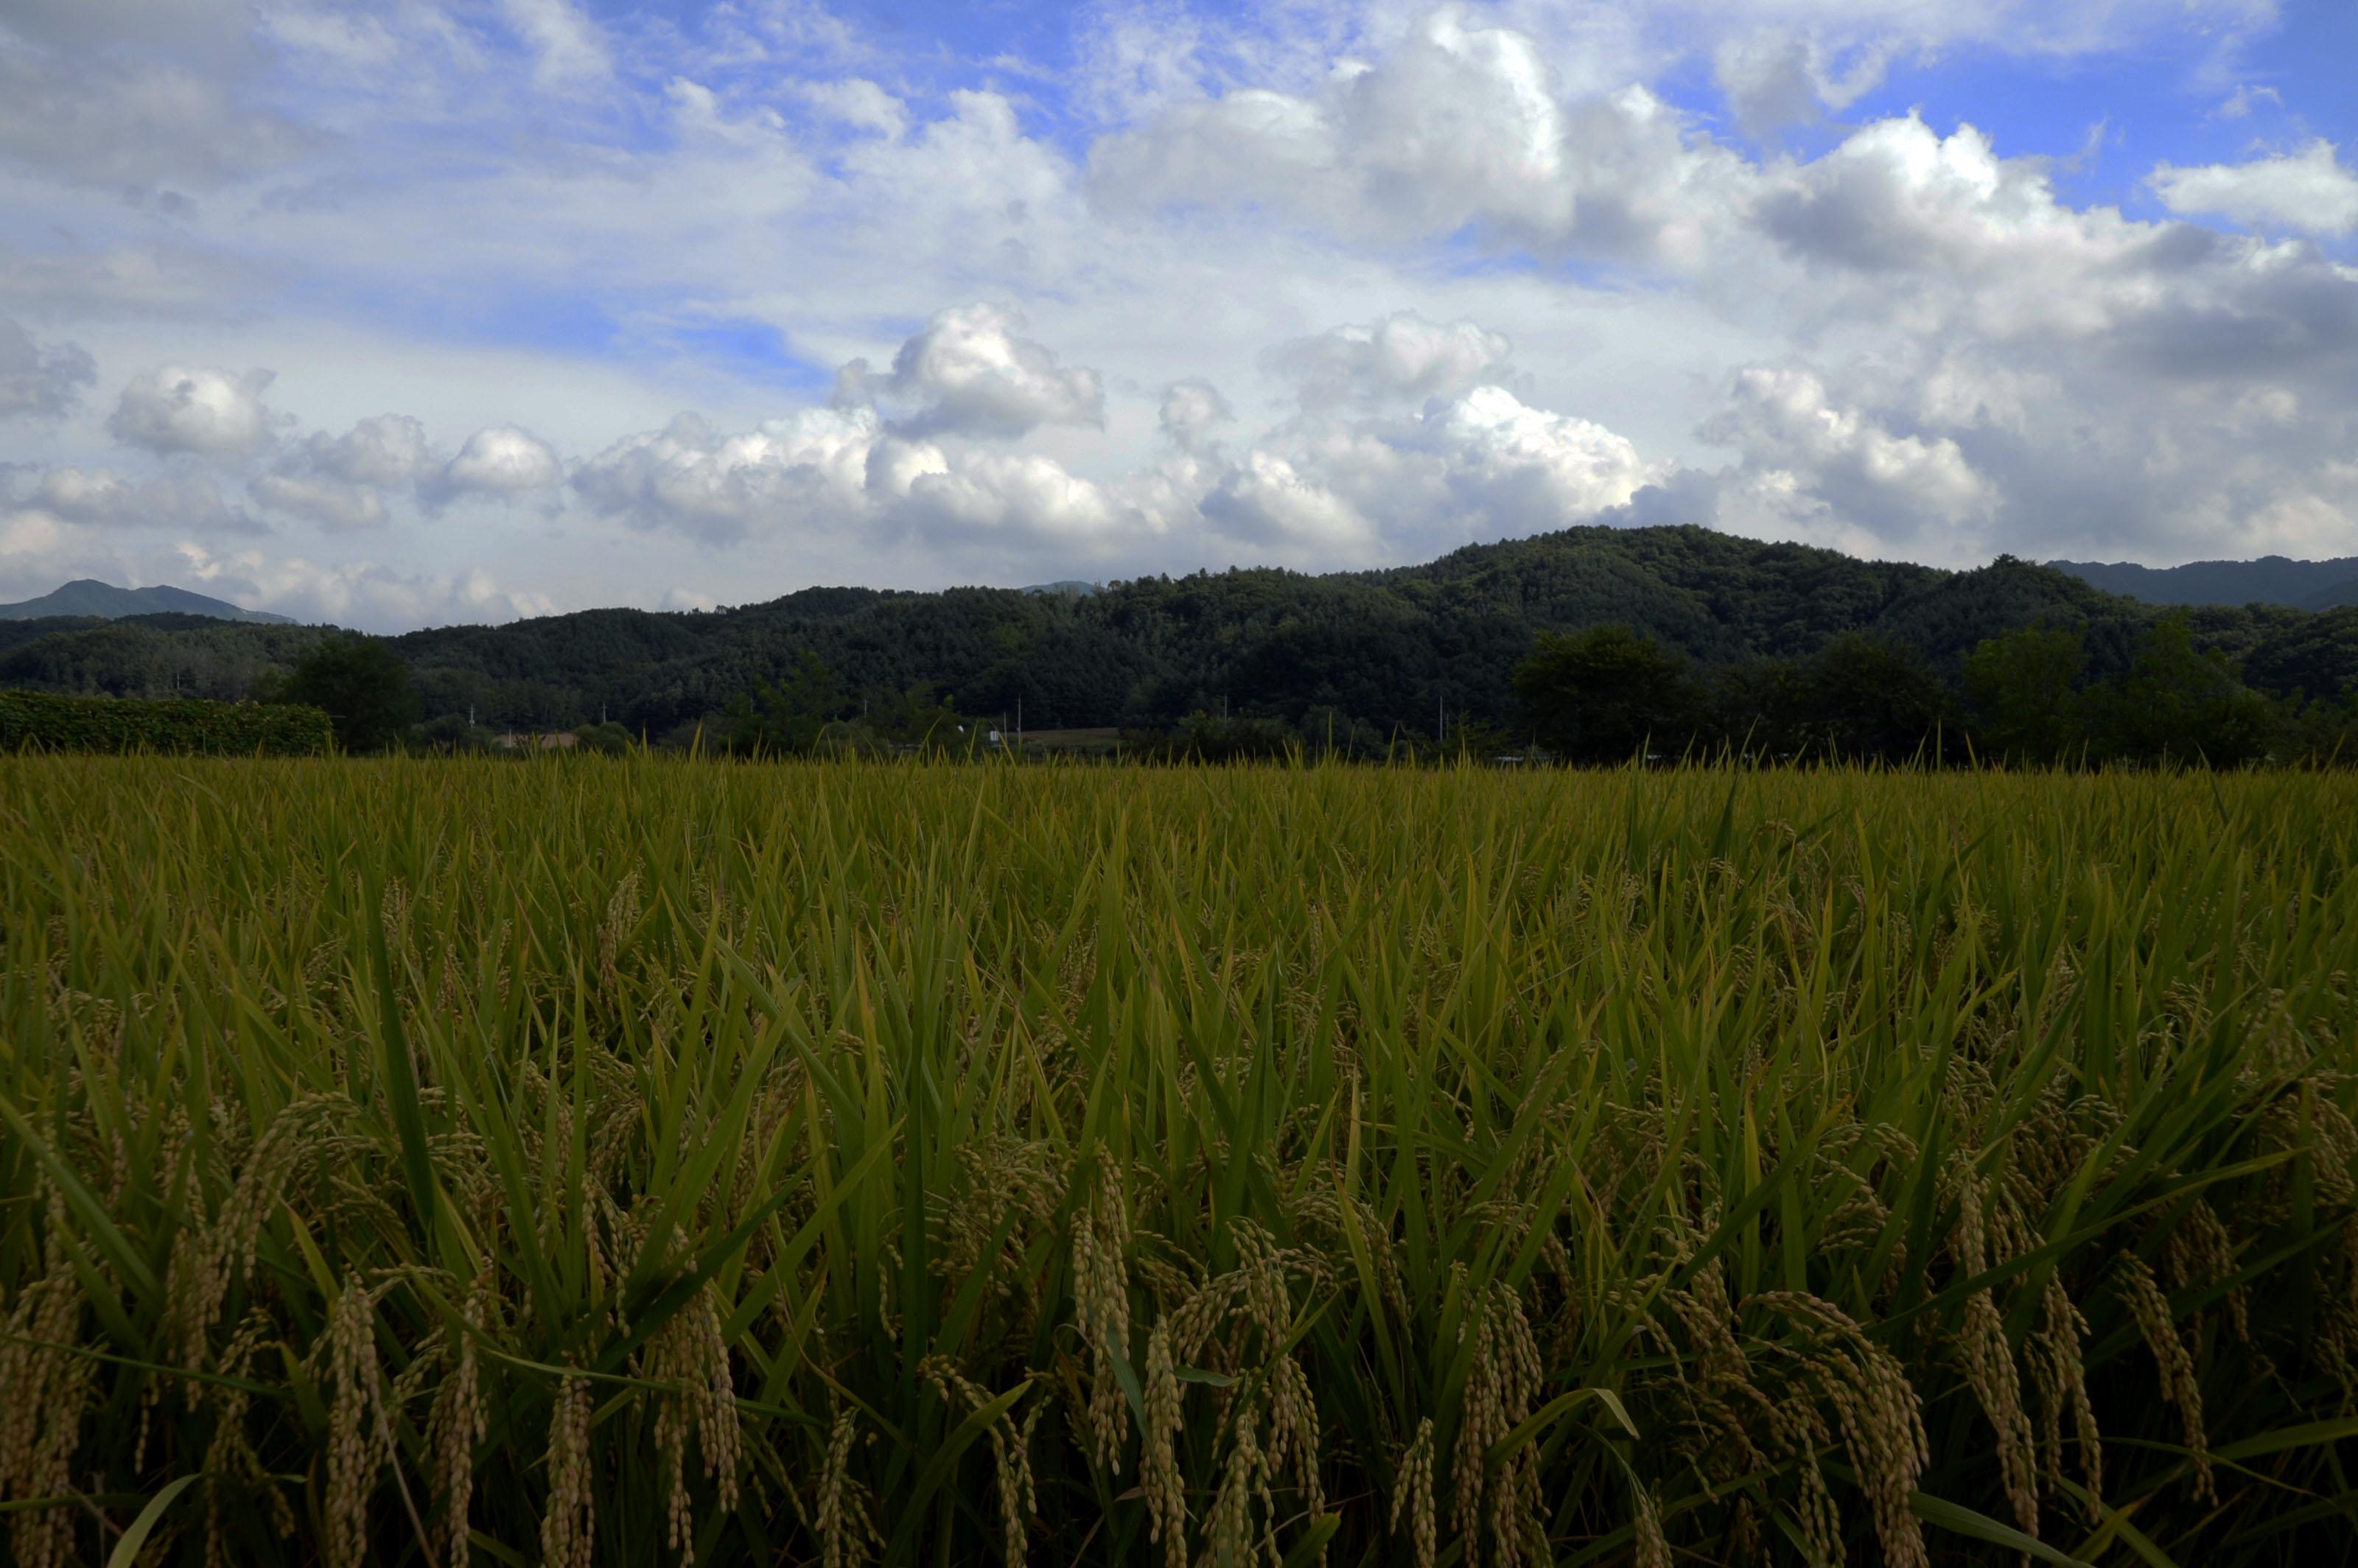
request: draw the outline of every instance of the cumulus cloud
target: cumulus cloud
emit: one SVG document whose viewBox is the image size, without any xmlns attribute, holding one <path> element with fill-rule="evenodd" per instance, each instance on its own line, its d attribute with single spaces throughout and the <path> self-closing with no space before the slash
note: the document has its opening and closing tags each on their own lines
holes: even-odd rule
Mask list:
<svg viewBox="0 0 2358 1568">
<path fill-rule="evenodd" d="M 851 128 L 896 140 L 906 133 L 909 122 L 904 103 L 872 81 L 860 76 L 803 82 L 795 92 L 823 116 Z"/>
<path fill-rule="evenodd" d="M 1316 468 L 1282 451 L 1257 448 L 1224 473 L 1198 503 L 1199 509 L 1228 536 L 1284 554 L 1291 559 L 1321 558 L 1361 564 L 1372 556 L 1376 542 L 1374 524 L 1347 499 L 1328 484 Z"/>
<path fill-rule="evenodd" d="M 258 476 L 251 487 L 256 502 L 268 509 L 306 518 L 332 530 L 353 530 L 384 526 L 391 519 L 384 496 L 374 488 L 350 484 L 313 473 L 270 473 Z"/>
<path fill-rule="evenodd" d="M 1564 528 L 1628 503 L 1638 491 L 1669 472 L 1666 465 L 1646 461 L 1629 440 L 1595 422 L 1526 405 L 1505 386 L 1481 384 L 1452 398 L 1429 400 L 1420 414 L 1342 419 L 1308 416 L 1270 430 L 1235 463 L 1211 476 L 1199 509 L 1228 533 L 1299 561 L 1372 564 L 1421 558 L 1468 543 Z"/>
<path fill-rule="evenodd" d="M 804 408 L 746 431 L 724 434 L 694 415 L 617 443 L 574 471 L 571 488 L 593 513 L 719 545 L 778 535 L 920 539 L 939 549 L 1028 549 L 1100 557 L 1148 548 L 1174 535 L 1206 534 L 1309 565 L 1406 558 L 1430 547 L 1565 524 L 1622 503 L 1659 473 L 1626 439 L 1593 423 L 1528 406 L 1494 379 L 1507 360 L 1507 340 L 1467 320 L 1443 324 L 1405 311 L 1280 347 L 1269 362 L 1303 384 L 1304 414 L 1265 432 L 1233 458 L 1214 433 L 1235 422 L 1235 409 L 1213 384 L 1195 378 L 1164 388 L 1157 414 L 1168 458 L 1113 477 L 1085 475 L 1046 454 L 914 435 L 940 422 L 888 420 L 869 399 L 877 383 L 854 362 L 832 406 Z M 1080 386 L 1044 347 L 1031 343 L 1010 378 L 1004 352 L 979 355 L 981 373 L 941 345 L 1011 338 L 1000 313 L 945 311 L 898 356 L 892 379 L 921 409 L 991 407 L 993 416 L 946 421 L 967 436 L 1033 422 L 1045 403 L 1077 410 Z M 973 384 L 990 376 L 1017 382 L 980 395 Z"/>
<path fill-rule="evenodd" d="M 330 622 L 373 632 L 401 631 L 422 625 L 499 622 L 554 613 L 557 607 L 545 593 L 503 586 L 480 568 L 449 573 L 411 572 L 373 561 L 322 563 L 283 553 L 245 550 L 220 553 L 191 542 L 177 546 L 167 572 L 175 582 L 251 607 L 264 608 L 307 622 Z"/>
<path fill-rule="evenodd" d="M 430 461 L 423 423 L 408 416 L 387 414 L 364 418 L 341 437 L 319 431 L 284 451 L 271 471 L 257 478 L 251 486 L 256 500 L 267 508 L 302 516 L 333 530 L 381 527 L 390 520 L 387 494 L 415 485 L 428 470 Z"/>
<path fill-rule="evenodd" d="M 2175 213 L 2217 215 L 2253 228 L 2340 235 L 2358 231 L 2358 174 L 2340 162 L 2334 144 L 2320 137 L 2298 153 L 2275 156 L 2238 164 L 2182 167 L 2162 164 L 2155 169 L 2149 180 L 2163 204 Z"/>
<path fill-rule="evenodd" d="M 1524 231 L 1553 232 L 1568 224 L 1574 193 L 1566 178 L 1565 123 L 1551 71 L 1534 38 L 1509 28 L 1469 27 L 1456 12 L 1441 12 L 1379 62 L 1352 72 L 1315 97 L 1245 88 L 1213 100 L 1177 103 L 1141 127 L 1107 138 L 1091 154 L 1098 197 L 1109 203 L 1188 201 L 1300 203 L 1355 227 L 1444 232 L 1484 219 Z"/>
<path fill-rule="evenodd" d="M 1449 463 L 1449 487 L 1462 509 L 1479 513 L 1497 535 L 1536 532 L 1578 521 L 1627 503 L 1639 489 L 1661 475 L 1662 467 L 1644 461 L 1631 441 L 1592 421 L 1528 406 L 1503 386 L 1481 386 L 1445 405 L 1427 408 L 1422 422 L 1421 448 Z"/>
<path fill-rule="evenodd" d="M 1116 521 L 1114 508 L 1102 486 L 1067 471 L 1061 464 L 1044 455 L 983 451 L 968 455 L 953 467 L 913 476 L 906 496 L 894 510 L 893 521 L 969 544 L 983 536 L 1012 535 L 1044 541 L 1064 541 L 1087 546 L 1100 543 Z"/>
<path fill-rule="evenodd" d="M 1743 165 L 1733 154 L 1688 136 L 1682 117 L 1643 86 L 1566 99 L 1536 38 L 1509 27 L 1471 26 L 1457 10 L 1433 14 L 1380 59 L 1344 70 L 1316 93 L 1247 89 L 1173 105 L 1142 124 L 1102 138 L 1090 152 L 1091 191 L 1102 208 L 1128 213 L 1185 205 L 1274 209 L 1358 238 L 1393 243 L 1469 231 L 1499 245 L 1634 258 L 1693 257 L 1725 214 Z"/>
<path fill-rule="evenodd" d="M 1235 421 L 1235 411 L 1224 395 L 1212 383 L 1196 377 L 1172 384 L 1165 391 L 1158 413 L 1159 427 L 1165 438 L 1181 449 L 1191 452 L 1212 450 L 1216 443 L 1215 429 Z"/>
<path fill-rule="evenodd" d="M 1106 490 L 1044 455 L 969 449 L 955 452 L 897 434 L 871 408 L 806 408 L 744 432 L 723 434 L 695 416 L 682 416 L 662 431 L 628 438 L 581 466 L 571 481 L 576 492 L 593 511 L 642 527 L 682 533 L 713 546 L 790 534 L 804 538 L 867 531 L 882 539 L 908 532 L 953 544 L 999 538 L 1091 546 L 1110 541 L 1123 520 Z"/>
<path fill-rule="evenodd" d="M 485 427 L 472 434 L 456 455 L 419 485 L 421 496 L 433 505 L 445 505 L 468 495 L 511 502 L 554 491 L 564 480 L 563 463 L 552 446 L 514 425 Z"/>
<path fill-rule="evenodd" d="M 904 489 L 912 463 L 938 468 L 938 457 L 914 458 L 904 443 L 888 443 L 882 421 L 871 408 L 806 408 L 734 435 L 723 435 L 697 415 L 683 415 L 661 431 L 628 437 L 583 464 L 572 478 L 574 490 L 593 510 L 648 528 L 669 529 L 719 545 L 801 524 L 822 528 L 866 511 L 871 480 L 889 492 Z"/>
<path fill-rule="evenodd" d="M 1835 406 L 1817 375 L 1799 368 L 1751 367 L 1737 373 L 1727 407 L 1699 432 L 1706 441 L 1741 448 L 1747 469 L 1775 477 L 1779 486 L 1810 497 L 1882 538 L 1909 537 L 1931 524 L 1962 525 L 1985 519 L 1996 500 L 1994 489 L 1971 465 L 1954 439 L 1895 434 L 1856 408 Z"/>
<path fill-rule="evenodd" d="M 1823 109 L 1843 109 L 1881 82 L 1889 61 L 1890 46 L 1882 38 L 1863 43 L 1839 60 L 1820 36 L 1771 27 L 1723 39 L 1713 55 L 1714 75 L 1745 131 L 1756 137 L 1768 137 L 1787 125 L 1821 120 Z"/>
<path fill-rule="evenodd" d="M 898 350 L 889 376 L 874 377 L 864 361 L 851 361 L 839 377 L 839 401 L 878 396 L 910 410 L 899 426 L 912 436 L 950 434 L 1007 438 L 1021 437 L 1044 425 L 1101 426 L 1105 416 L 1101 380 L 1093 369 L 1062 366 L 1054 351 L 1022 334 L 1024 319 L 1017 311 L 985 303 L 940 310 Z"/>
<path fill-rule="evenodd" d="M 1456 395 L 1500 374 L 1512 348 L 1507 337 L 1467 319 L 1438 324 L 1412 310 L 1402 310 L 1366 326 L 1346 326 L 1282 345 L 1265 356 L 1266 366 L 1294 384 L 1305 408 L 1374 407 Z"/>
<path fill-rule="evenodd" d="M 388 413 L 363 418 L 340 438 L 316 432 L 303 443 L 303 460 L 309 469 L 322 475 L 352 484 L 391 488 L 413 482 L 425 470 L 429 460 L 424 425 L 414 416 Z"/>
<path fill-rule="evenodd" d="M 0 317 L 0 418 L 20 416 L 57 419 L 71 410 L 79 401 L 81 390 L 96 380 L 96 363 L 88 352 L 72 342 L 38 343 L 22 325 L 10 318 Z"/>
<path fill-rule="evenodd" d="M 275 376 L 265 369 L 235 374 L 220 370 L 167 366 L 135 376 L 123 391 L 107 427 L 119 440 L 162 454 L 187 453 L 226 459 L 247 453 L 271 440 L 276 421 L 264 401 L 264 394 Z"/>
</svg>

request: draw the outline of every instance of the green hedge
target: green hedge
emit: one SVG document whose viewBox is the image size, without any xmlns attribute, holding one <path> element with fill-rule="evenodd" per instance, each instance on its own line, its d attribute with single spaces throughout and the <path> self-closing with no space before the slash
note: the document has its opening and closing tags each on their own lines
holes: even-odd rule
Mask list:
<svg viewBox="0 0 2358 1568">
<path fill-rule="evenodd" d="M 185 700 L 145 700 L 103 697 L 75 697 L 26 690 L 0 690 L 0 750 L 120 752 L 136 751 L 180 753 L 303 755 L 325 754 L 330 749 L 331 728 L 329 715 L 315 707 Z"/>
</svg>

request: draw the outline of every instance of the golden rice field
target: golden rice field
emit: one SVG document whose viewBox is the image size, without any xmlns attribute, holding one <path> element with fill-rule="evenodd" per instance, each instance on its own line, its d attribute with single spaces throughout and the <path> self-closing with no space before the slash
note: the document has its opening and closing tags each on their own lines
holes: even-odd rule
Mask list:
<svg viewBox="0 0 2358 1568">
<path fill-rule="evenodd" d="M 720 764 L 663 759 L 244 762 L 5 758 L 0 780 L 0 1520 L 15 1563 L 443 1564 L 1243 1564 L 2308 1563 L 2358 1556 L 2358 781 L 2344 775 L 2138 776 Z"/>
</svg>

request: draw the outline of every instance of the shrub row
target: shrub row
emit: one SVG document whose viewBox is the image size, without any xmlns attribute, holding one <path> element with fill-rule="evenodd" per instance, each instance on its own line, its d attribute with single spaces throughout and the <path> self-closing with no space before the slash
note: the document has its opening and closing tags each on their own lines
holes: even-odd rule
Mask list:
<svg viewBox="0 0 2358 1568">
<path fill-rule="evenodd" d="M 175 699 L 155 700 L 70 696 L 24 690 L 0 690 L 0 749 L 119 752 L 140 751 L 222 754 L 315 755 L 328 752 L 332 733 L 329 715 L 314 707 Z"/>
</svg>

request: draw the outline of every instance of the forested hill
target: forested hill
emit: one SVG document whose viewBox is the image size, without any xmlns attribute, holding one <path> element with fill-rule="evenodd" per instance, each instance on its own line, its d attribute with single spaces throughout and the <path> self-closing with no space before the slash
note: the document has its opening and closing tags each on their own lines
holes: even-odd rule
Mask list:
<svg viewBox="0 0 2358 1568">
<path fill-rule="evenodd" d="M 1197 710 L 1429 733 L 1437 710 L 1503 725 L 1513 716 L 1512 669 L 1540 632 L 1618 622 L 1678 647 L 1706 665 L 1807 656 L 1841 633 L 1862 630 L 1907 643 L 1949 680 L 1982 639 L 2037 622 L 2082 629 L 2092 677 L 2120 672 L 2157 611 L 2053 568 L 2007 558 L 1962 574 L 1687 528 L 1582 529 L 1466 549 L 1419 567 L 1313 577 L 1270 568 L 1116 582 L 1091 595 L 968 589 L 925 594 L 821 588 L 756 604 L 697 614 L 603 610 L 508 624 L 421 631 L 391 640 L 415 675 L 430 719 L 469 714 L 492 728 L 570 726 L 607 717 L 654 734 L 712 714 L 816 653 L 846 694 L 883 696 L 928 683 L 965 713 L 1022 712 L 1031 729 L 1110 725 L 1162 729 Z M 141 694 L 243 697 L 325 633 L 309 628 L 169 624 L 155 617 L 105 624 L 67 623 L 0 653 L 0 684 Z M 2358 609 L 2320 614 L 2257 607 L 2193 611 L 2197 643 L 2223 651 L 2264 690 L 2332 693 L 2358 676 Z"/>
</svg>

